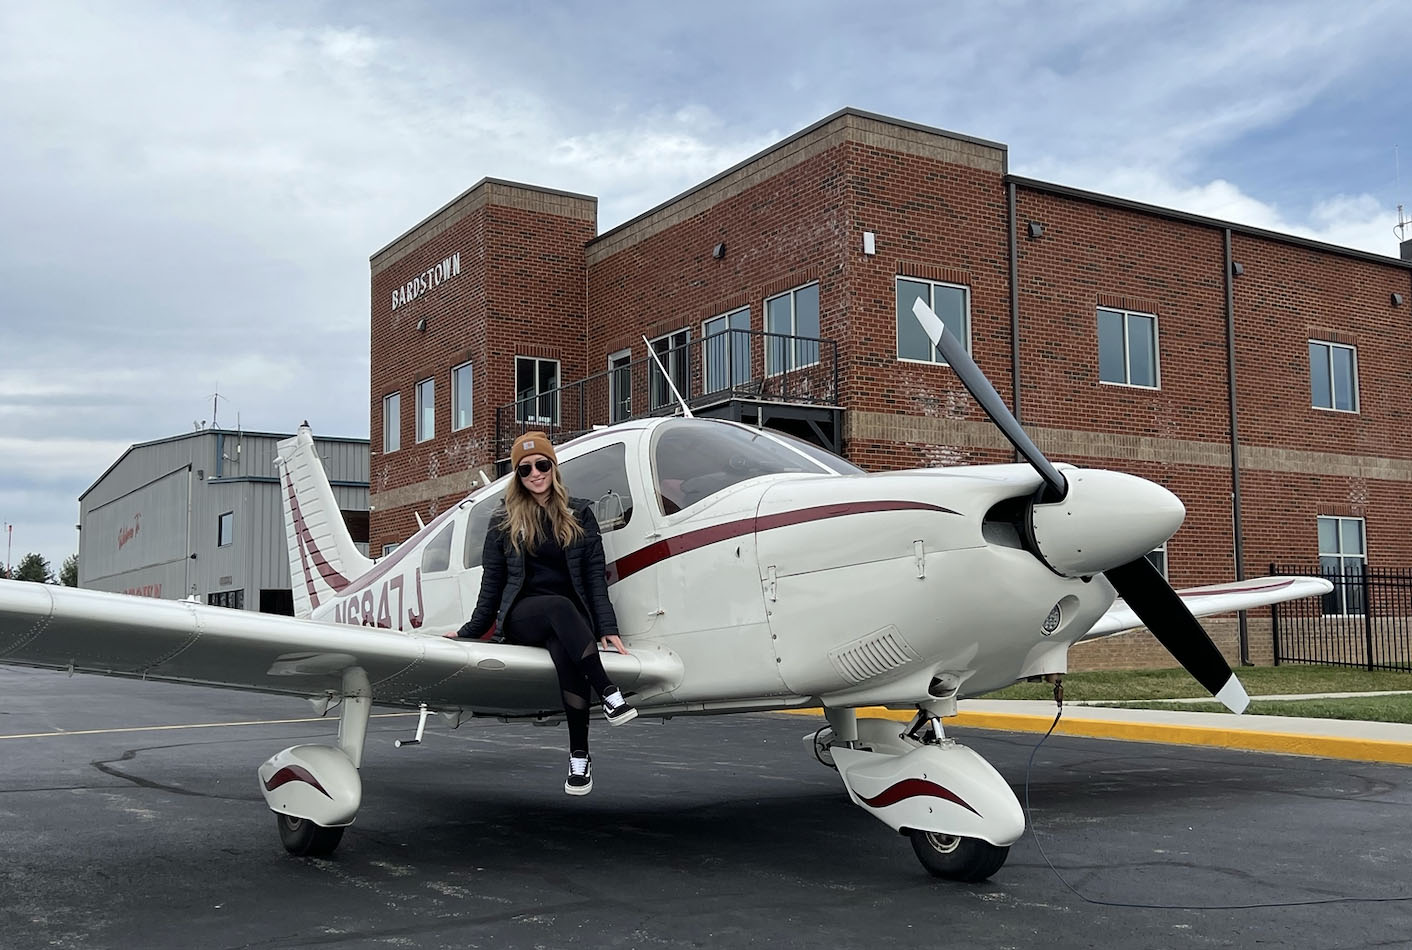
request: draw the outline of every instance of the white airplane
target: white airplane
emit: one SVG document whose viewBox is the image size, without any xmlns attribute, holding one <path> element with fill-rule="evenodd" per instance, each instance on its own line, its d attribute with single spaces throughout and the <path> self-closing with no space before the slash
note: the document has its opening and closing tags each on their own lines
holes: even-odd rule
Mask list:
<svg viewBox="0 0 1412 950">
<path fill-rule="evenodd" d="M 575 494 L 597 500 L 613 604 L 630 654 L 603 653 L 604 666 L 645 718 L 823 708 L 829 727 L 805 738 L 818 758 L 836 767 L 853 802 L 909 838 L 922 865 L 939 877 L 975 882 L 994 874 L 1025 827 L 1021 807 L 1006 781 L 981 756 L 945 736 L 942 720 L 957 713 L 957 702 L 1032 677 L 1064 674 L 1071 644 L 1145 623 L 1202 685 L 1240 712 L 1245 692 L 1193 615 L 1232 611 L 1327 592 L 1321 578 L 1265 578 L 1175 593 L 1143 556 L 1174 534 L 1185 515 L 1181 502 L 1163 487 L 1129 474 L 1053 465 L 1038 452 L 973 363 L 923 304 L 918 315 L 953 367 L 1029 462 L 867 474 L 839 457 L 785 435 L 725 421 L 673 418 L 633 421 L 591 433 L 557 448 L 565 480 Z M 454 727 L 468 717 L 550 722 L 562 716 L 553 667 L 543 648 L 443 638 L 466 618 L 479 590 L 481 539 L 508 480 L 478 489 L 376 564 L 359 553 L 344 526 L 306 424 L 279 448 L 297 618 L 36 584 L 0 581 L 0 663 L 303 696 L 322 713 L 341 705 L 337 745 L 305 744 L 283 750 L 258 767 L 259 781 L 287 851 L 328 855 L 358 814 L 362 791 L 359 773 L 372 704 L 422 711 L 416 742 L 432 710 Z M 910 726 L 858 711 L 876 705 L 916 711 Z"/>
</svg>

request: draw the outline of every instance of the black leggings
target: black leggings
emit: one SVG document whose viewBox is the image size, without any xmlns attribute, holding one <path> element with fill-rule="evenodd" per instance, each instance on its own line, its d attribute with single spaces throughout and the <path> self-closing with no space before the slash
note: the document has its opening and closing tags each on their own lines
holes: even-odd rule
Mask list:
<svg viewBox="0 0 1412 950">
<path fill-rule="evenodd" d="M 600 696 L 613 689 L 598 654 L 598 646 L 588 622 L 572 600 L 564 596 L 549 594 L 523 597 L 514 604 L 505 621 L 506 640 L 515 644 L 546 647 L 558 676 L 568 728 L 571 753 L 588 753 L 589 688 L 596 690 Z"/>
</svg>

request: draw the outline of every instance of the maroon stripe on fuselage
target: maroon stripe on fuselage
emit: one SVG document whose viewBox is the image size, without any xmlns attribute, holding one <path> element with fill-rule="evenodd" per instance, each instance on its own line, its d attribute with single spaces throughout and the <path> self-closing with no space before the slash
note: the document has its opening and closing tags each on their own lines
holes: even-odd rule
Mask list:
<svg viewBox="0 0 1412 950">
<path fill-rule="evenodd" d="M 621 580 L 671 557 L 712 544 L 753 533 L 826 519 L 876 512 L 909 510 L 932 511 L 948 514 L 959 514 L 949 509 L 921 502 L 886 500 L 838 503 L 741 519 L 691 531 L 674 537 L 663 539 L 617 559 L 608 569 L 609 583 Z"/>
</svg>

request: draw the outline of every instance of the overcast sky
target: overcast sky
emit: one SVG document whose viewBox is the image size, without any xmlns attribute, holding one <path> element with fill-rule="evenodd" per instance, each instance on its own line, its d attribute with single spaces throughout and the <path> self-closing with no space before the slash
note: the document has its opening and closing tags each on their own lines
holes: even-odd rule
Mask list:
<svg viewBox="0 0 1412 950">
<path fill-rule="evenodd" d="M 130 444 L 179 434 L 212 417 L 212 393 L 220 388 L 219 423 L 287 433 L 307 417 L 320 435 L 368 436 L 369 256 L 484 175 L 596 195 L 604 231 L 847 105 L 1007 144 L 1013 173 L 1397 256 L 1397 204 L 1412 206 L 1412 4 L 1404 2 L 916 2 L 514 3 L 270 2 L 177 4 L 2 0 L 0 25 L 0 521 L 13 524 L 14 560 L 38 550 L 57 567 L 76 547 L 77 498 Z"/>
</svg>

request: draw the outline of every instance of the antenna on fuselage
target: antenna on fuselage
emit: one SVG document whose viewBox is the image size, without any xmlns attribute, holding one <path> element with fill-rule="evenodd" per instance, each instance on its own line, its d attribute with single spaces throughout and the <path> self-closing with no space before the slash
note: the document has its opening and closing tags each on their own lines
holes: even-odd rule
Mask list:
<svg viewBox="0 0 1412 950">
<path fill-rule="evenodd" d="M 685 418 L 695 418 L 686 402 L 678 390 L 650 341 L 643 334 L 642 339 L 647 346 L 649 354 L 655 362 L 679 404 Z"/>
</svg>

